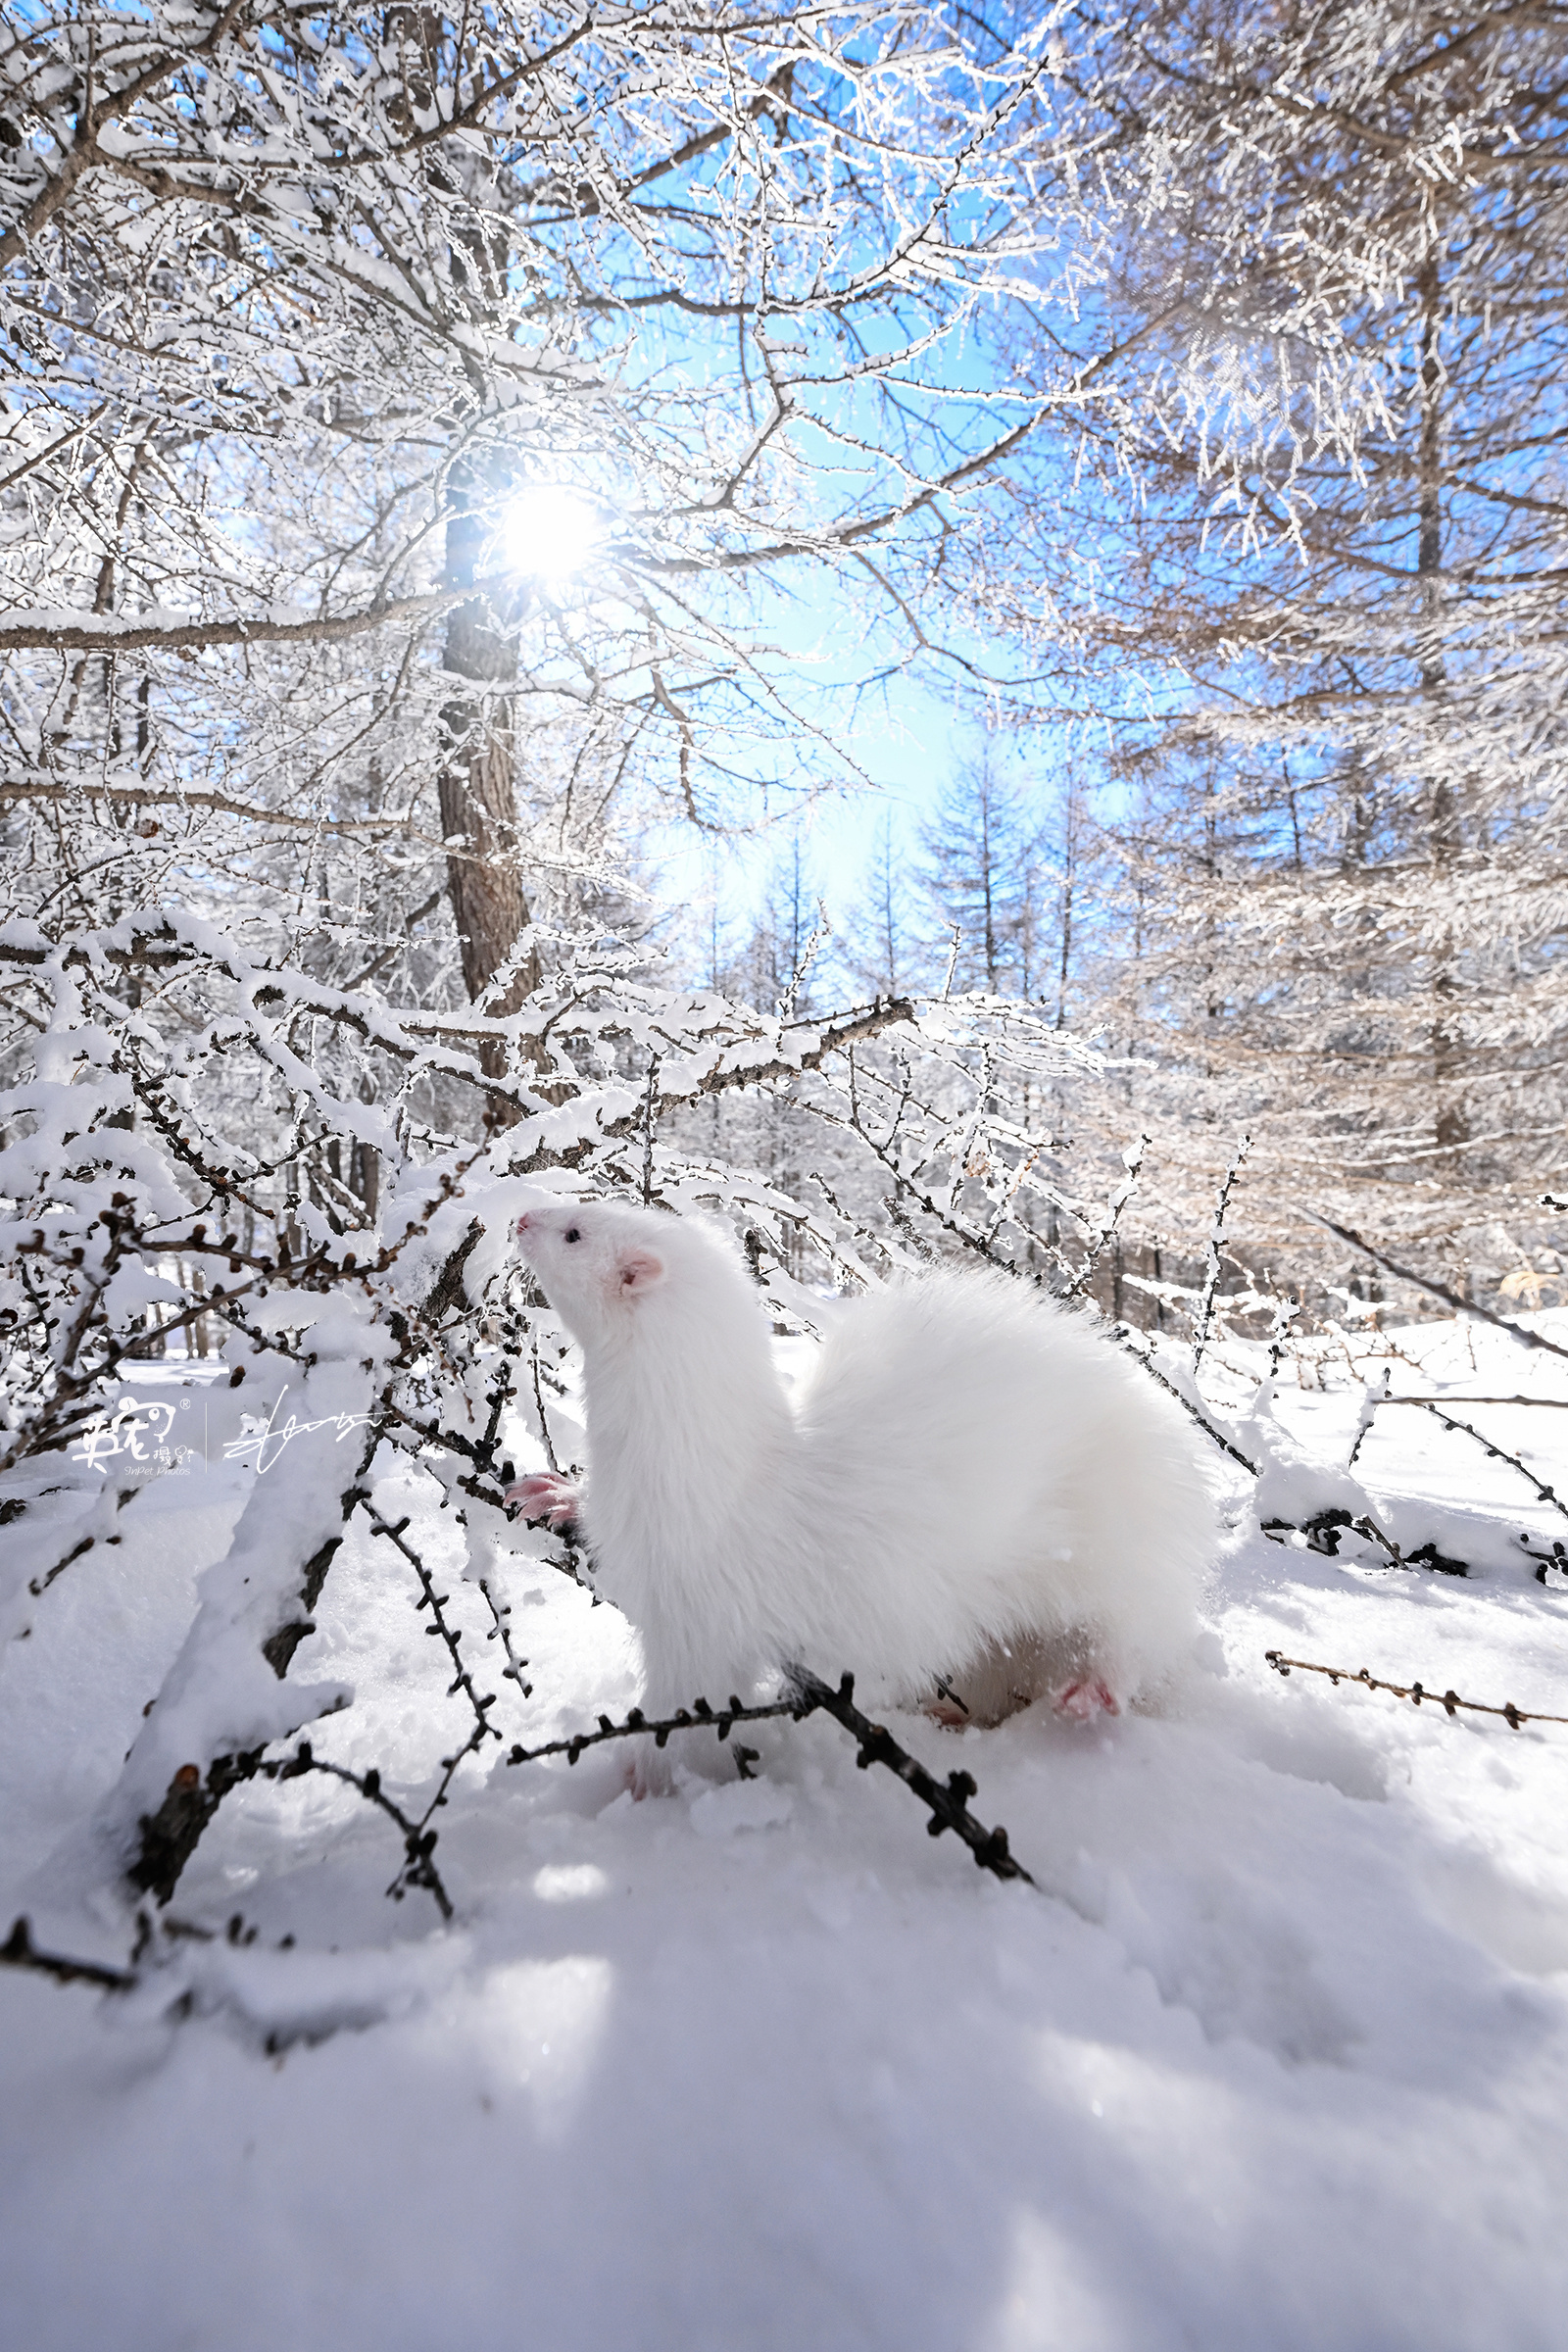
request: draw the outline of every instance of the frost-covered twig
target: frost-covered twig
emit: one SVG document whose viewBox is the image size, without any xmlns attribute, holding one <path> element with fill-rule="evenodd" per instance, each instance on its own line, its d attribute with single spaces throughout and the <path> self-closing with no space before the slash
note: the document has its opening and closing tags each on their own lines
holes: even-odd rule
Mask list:
<svg viewBox="0 0 1568 2352">
<path fill-rule="evenodd" d="M 1347 1468 L 1353 1470 L 1365 1441 L 1373 1426 L 1376 1413 L 1381 1405 L 1390 1401 L 1389 1391 L 1392 1378 L 1392 1366 L 1385 1365 L 1383 1375 L 1383 1384 L 1381 1392 L 1370 1382 L 1366 1385 L 1358 1416 L 1355 1436 L 1347 1460 Z M 1274 1377 L 1275 1361 L 1271 1352 L 1270 1377 Z"/>
<path fill-rule="evenodd" d="M 820 898 L 817 902 L 817 919 L 807 939 L 790 979 L 775 1007 L 780 1020 L 792 1017 L 801 991 L 822 946 L 833 931 L 823 904 Z"/>
<path fill-rule="evenodd" d="M 1151 1139 L 1145 1130 L 1123 1153 L 1124 1179 L 1110 1198 L 1105 1218 L 1092 1242 L 1083 1262 L 1060 1296 L 1070 1301 L 1080 1296 L 1092 1278 L 1100 1258 L 1117 1231 L 1123 1210 L 1136 1192 L 1146 1152 Z"/>
<path fill-rule="evenodd" d="M 1250 1136 L 1243 1135 L 1228 1166 L 1218 1196 L 1213 1223 L 1207 1243 L 1205 1276 L 1195 1328 L 1193 1351 L 1193 1372 L 1198 1373 L 1208 1341 L 1221 1268 L 1221 1248 L 1230 1198 L 1241 1168 L 1250 1148 Z"/>
<path fill-rule="evenodd" d="M 1275 1649 L 1263 1653 L 1274 1671 L 1287 1679 L 1293 1669 L 1325 1675 L 1337 1688 L 1342 1682 L 1390 1692 L 1418 1706 L 1428 1699 L 1443 1707 L 1449 1717 L 1462 1710 L 1496 1716 L 1508 1722 L 1513 1729 L 1530 1722 L 1568 1724 L 1568 1716 L 1524 1711 L 1515 1707 L 1511 1701 L 1497 1706 L 1461 1698 L 1451 1690 L 1440 1693 L 1425 1689 L 1419 1681 L 1403 1687 L 1372 1676 L 1365 1668 L 1353 1674 L 1347 1670 L 1288 1657 Z"/>
</svg>

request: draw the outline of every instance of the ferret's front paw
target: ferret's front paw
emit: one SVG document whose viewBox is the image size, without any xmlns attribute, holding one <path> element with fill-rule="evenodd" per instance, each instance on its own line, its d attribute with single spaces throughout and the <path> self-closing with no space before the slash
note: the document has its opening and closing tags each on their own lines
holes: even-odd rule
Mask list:
<svg viewBox="0 0 1568 2352">
<path fill-rule="evenodd" d="M 528 1525 L 544 1521 L 554 1532 L 564 1532 L 575 1525 L 580 1501 L 580 1493 L 577 1482 L 555 1473 L 540 1473 L 519 1480 L 506 1490 L 503 1499 L 507 1506 L 521 1505 L 521 1517 Z"/>
<path fill-rule="evenodd" d="M 1085 1677 L 1065 1685 L 1053 1695 L 1053 1705 L 1057 1712 L 1081 1723 L 1089 1723 L 1102 1713 L 1115 1715 L 1120 1713 L 1120 1702 L 1104 1681 L 1097 1677 Z"/>
</svg>

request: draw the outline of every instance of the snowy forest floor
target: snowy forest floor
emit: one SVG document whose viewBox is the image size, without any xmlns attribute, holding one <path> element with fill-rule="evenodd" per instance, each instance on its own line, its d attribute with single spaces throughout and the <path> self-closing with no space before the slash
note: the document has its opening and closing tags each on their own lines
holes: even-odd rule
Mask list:
<svg viewBox="0 0 1568 2352">
<path fill-rule="evenodd" d="M 1539 1584 L 1518 1543 L 1568 1532 L 1512 1468 L 1415 1410 L 1380 1412 L 1356 1473 L 1476 1563 L 1468 1580 L 1321 1556 L 1264 1540 L 1238 1473 L 1199 1662 L 1165 1708 L 1080 1730 L 1040 1714 L 959 1737 L 900 1717 L 898 1736 L 942 1775 L 961 1763 L 1041 1887 L 994 1882 L 824 1717 L 746 1732 L 760 1757 L 749 1783 L 708 1733 L 679 1743 L 676 1793 L 634 1803 L 620 1745 L 565 1763 L 469 1762 L 439 1821 L 450 1928 L 422 1889 L 386 1903 L 400 1842 L 374 1808 L 321 1779 L 244 1788 L 221 1809 L 171 1906 L 178 1920 L 220 1930 L 238 1911 L 254 1942 L 159 1937 L 167 1963 L 124 1995 L 0 1970 L 0 2262 L 9 2342 L 38 2352 L 421 2352 L 473 2343 L 568 2352 L 1293 2352 L 1296 2346 L 1557 2349 L 1568 2308 L 1568 1725 L 1521 1727 L 1269 1669 L 1265 1650 L 1568 1715 L 1561 1576 Z M 196 1572 L 220 1549 L 247 1474 L 160 1479 L 125 1513 L 125 1541 L 78 1561 L 0 1663 L 0 1933 L 24 1909 L 38 1942 L 123 1960 L 118 1928 L 49 1902 L 47 1859 L 106 1789 L 186 1625 Z M 406 1566 L 358 1520 L 337 1559 L 296 1672 L 353 1682 L 355 1705 L 314 1732 L 316 1751 L 428 1788 L 433 1759 L 466 1735 Z M 534 1695 L 492 1678 L 507 1742 L 570 1733 L 637 1695 L 624 1624 L 558 1576 L 518 1559 L 512 1596 Z M 1488 1333 L 1431 1323 L 1399 1336 L 1431 1394 L 1568 1396 L 1568 1366 Z M 405 1510 L 476 1647 L 487 1624 L 446 1519 L 391 1477 L 376 1501 Z M 1477 1404 L 1464 1416 L 1550 1480 L 1568 1446 L 1561 1413 Z M 1362 1392 L 1284 1394 L 1281 1418 L 1325 1463 L 1345 1464 Z"/>
</svg>

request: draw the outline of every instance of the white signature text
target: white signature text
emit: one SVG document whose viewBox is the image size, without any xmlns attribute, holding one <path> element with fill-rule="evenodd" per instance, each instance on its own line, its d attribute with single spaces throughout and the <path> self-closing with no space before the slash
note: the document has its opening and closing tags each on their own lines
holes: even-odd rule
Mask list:
<svg viewBox="0 0 1568 2352">
<path fill-rule="evenodd" d="M 266 1423 L 252 1421 L 244 1435 L 224 1444 L 224 1459 L 242 1461 L 252 1456 L 258 1474 L 264 1474 L 274 1465 L 287 1446 L 295 1439 L 327 1428 L 336 1430 L 338 1444 L 356 1429 L 368 1425 L 370 1414 L 336 1414 L 314 1420 L 300 1420 L 292 1413 L 281 1423 L 278 1418 L 287 1389 L 275 1402 Z"/>
</svg>

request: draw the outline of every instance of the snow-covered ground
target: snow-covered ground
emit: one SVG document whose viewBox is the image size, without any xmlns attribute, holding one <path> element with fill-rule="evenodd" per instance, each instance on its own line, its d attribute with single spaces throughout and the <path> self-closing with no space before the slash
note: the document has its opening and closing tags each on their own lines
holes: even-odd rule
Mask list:
<svg viewBox="0 0 1568 2352">
<path fill-rule="evenodd" d="M 669 1797 L 633 1802 L 619 1746 L 565 1764 L 466 1764 L 439 1820 L 451 1927 L 422 1890 L 385 1902 L 400 1841 L 374 1808 L 319 1778 L 243 1790 L 220 1811 L 170 1907 L 180 1922 L 219 1930 L 238 1912 L 254 1941 L 158 1937 L 167 1959 L 127 1995 L 0 1970 L 0 2286 L 7 2341 L 27 2352 L 435 2352 L 471 2343 L 571 2352 L 1284 2352 L 1301 2346 L 1558 2349 L 1568 2327 L 1568 1725 L 1520 1728 L 1268 1669 L 1266 1649 L 1568 1716 L 1562 1579 L 1538 1584 L 1516 1538 L 1568 1533 L 1515 1470 L 1416 1409 L 1382 1408 L 1355 1472 L 1408 1546 L 1427 1530 L 1477 1562 L 1468 1580 L 1325 1557 L 1263 1540 L 1240 1472 L 1200 1660 L 1168 1708 L 1083 1731 L 1034 1714 L 961 1738 L 901 1718 L 899 1736 L 942 1773 L 962 1762 L 1042 1891 L 988 1877 L 828 1720 L 759 1728 L 754 1782 L 704 1735 Z M 197 1571 L 220 1549 L 248 1470 L 157 1479 L 122 1512 L 123 1541 L 73 1564 L 0 1661 L 0 1932 L 24 1908 L 40 1944 L 123 1958 L 116 1923 L 51 1904 L 48 1860 L 105 1791 L 184 1630 Z M 356 1684 L 353 1709 L 315 1730 L 315 1747 L 416 1792 L 467 1729 L 404 1562 L 360 1520 L 338 1559 L 296 1671 Z M 544 1740 L 635 1697 L 632 1653 L 619 1618 L 551 1573 L 516 1561 L 510 1588 L 534 1696 L 503 1681 L 450 1522 L 390 1477 L 376 1500 L 406 1510 L 497 1690 L 506 1740 Z M 1395 1392 L 1568 1396 L 1568 1364 L 1436 1324 L 1410 1334 Z M 1567 1490 L 1568 1416 L 1542 1408 L 1448 1407 Z M 1360 1390 L 1298 1393 L 1286 1381 L 1280 1423 L 1331 1470 L 1353 1442 Z"/>
</svg>

